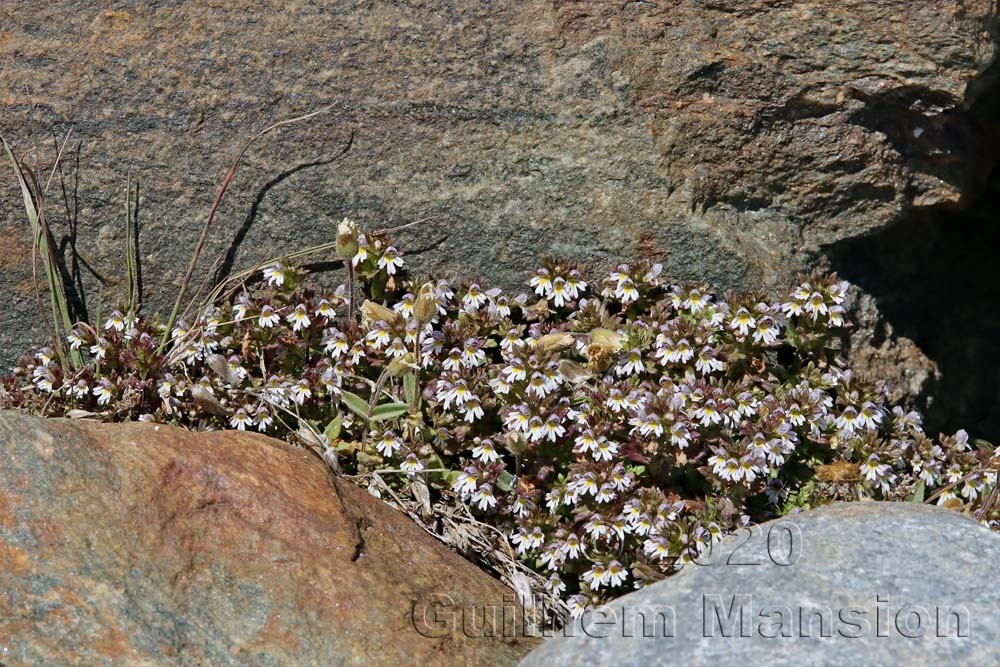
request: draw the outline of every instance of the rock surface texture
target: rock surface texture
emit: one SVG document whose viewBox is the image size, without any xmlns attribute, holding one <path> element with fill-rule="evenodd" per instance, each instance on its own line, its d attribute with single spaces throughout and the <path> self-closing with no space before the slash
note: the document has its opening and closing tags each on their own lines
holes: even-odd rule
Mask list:
<svg viewBox="0 0 1000 667">
<path fill-rule="evenodd" d="M 701 566 L 689 565 L 676 576 L 618 599 L 560 637 L 549 640 L 521 662 L 522 667 L 560 667 L 566 665 L 659 665 L 667 655 L 672 663 L 688 665 L 746 664 L 793 665 L 996 664 L 1000 657 L 1000 591 L 989 585 L 1000 550 L 1000 537 L 973 521 L 944 509 L 904 503 L 868 503 L 840 504 L 789 516 L 725 539 Z"/>
<path fill-rule="evenodd" d="M 678 0 L 671 2 L 411 2 L 395 6 L 366 2 L 130 3 L 106 9 L 96 3 L 11 1 L 0 7 L 0 115 L 3 133 L 43 172 L 51 165 L 64 132 L 73 128 L 62 169 L 48 192 L 50 219 L 68 257 L 73 246 L 101 278 L 77 264 L 93 311 L 100 281 L 105 300 L 121 292 L 125 175 L 140 181 L 139 239 L 147 308 L 163 309 L 172 298 L 217 187 L 243 142 L 267 124 L 332 104 L 332 112 L 269 137 L 252 150 L 217 218 L 198 280 L 209 279 L 262 258 L 330 240 L 336 221 L 347 214 L 374 228 L 428 219 L 398 235 L 415 271 L 463 270 L 511 287 L 545 253 L 575 257 L 597 269 L 637 255 L 663 260 L 675 278 L 705 280 L 722 289 L 767 286 L 815 266 L 825 245 L 892 225 L 916 210 L 961 203 L 989 167 L 981 129 L 971 108 L 983 87 L 980 80 L 995 52 L 996 9 L 990 0 L 818 0 Z M 31 286 L 30 245 L 13 180 L 0 190 L 0 292 L 0 367 L 44 335 Z"/>
<path fill-rule="evenodd" d="M 514 664 L 538 641 L 515 637 L 503 639 L 468 635 L 424 636 L 410 616 L 414 604 L 444 596 L 460 605 L 511 605 L 511 591 L 430 537 L 405 516 L 350 483 L 332 478 L 322 463 L 273 439 L 236 432 L 201 434 L 143 424 L 107 425 L 31 418 L 0 412 L 0 663 L 7 665 L 305 665 Z"/>
</svg>

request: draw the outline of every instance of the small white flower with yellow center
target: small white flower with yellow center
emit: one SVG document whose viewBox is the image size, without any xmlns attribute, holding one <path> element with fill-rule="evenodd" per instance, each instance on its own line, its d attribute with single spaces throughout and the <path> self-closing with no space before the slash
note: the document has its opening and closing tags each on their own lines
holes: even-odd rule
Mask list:
<svg viewBox="0 0 1000 667">
<path fill-rule="evenodd" d="M 298 304 L 293 311 L 286 316 L 286 322 L 292 325 L 293 331 L 297 332 L 304 328 L 308 327 L 311 323 L 306 306 L 303 304 Z"/>
<path fill-rule="evenodd" d="M 630 303 L 637 301 L 640 295 L 631 278 L 626 277 L 625 279 L 619 282 L 614 292 L 614 296 L 620 300 L 623 305 L 627 305 Z"/>
<path fill-rule="evenodd" d="M 724 363 L 715 357 L 715 351 L 709 346 L 704 346 L 699 353 L 695 366 L 696 369 L 703 374 L 709 374 L 715 371 L 721 371 L 724 367 Z"/>
<path fill-rule="evenodd" d="M 634 348 L 627 354 L 621 358 L 616 368 L 616 372 L 619 376 L 634 375 L 642 372 L 644 368 L 641 352 L 638 348 Z"/>
<path fill-rule="evenodd" d="M 582 578 L 584 582 L 588 583 L 591 589 L 596 591 L 602 586 L 607 584 L 609 577 L 607 570 L 601 563 L 594 563 L 590 569 L 583 574 Z"/>
<path fill-rule="evenodd" d="M 462 301 L 463 307 L 468 310 L 473 310 L 477 309 L 487 301 L 487 296 L 481 289 L 480 285 L 477 283 L 472 283 Z"/>
<path fill-rule="evenodd" d="M 862 406 L 858 414 L 858 420 L 863 427 L 874 430 L 877 429 L 882 420 L 882 412 L 870 401 L 866 401 Z"/>
<path fill-rule="evenodd" d="M 627 572 L 620 562 L 614 559 L 607 567 L 607 572 L 608 582 L 611 587 L 620 586 L 627 578 Z"/>
<path fill-rule="evenodd" d="M 657 536 L 648 539 L 644 542 L 643 549 L 646 556 L 660 560 L 670 557 L 670 549 L 669 545 L 665 539 Z"/>
<path fill-rule="evenodd" d="M 395 275 L 398 269 L 404 265 L 404 261 L 399 255 L 394 246 L 387 247 L 378 261 L 378 265 L 380 269 L 384 269 L 389 275 Z"/>
<path fill-rule="evenodd" d="M 565 429 L 561 424 L 558 416 L 554 414 L 549 416 L 544 425 L 545 434 L 549 441 L 554 441 L 565 433 Z"/>
<path fill-rule="evenodd" d="M 265 432 L 269 429 L 273 422 L 273 418 L 269 410 L 265 405 L 261 404 L 256 409 L 255 417 L 258 429 L 261 432 Z"/>
<path fill-rule="evenodd" d="M 97 401 L 99 405 L 108 405 L 113 397 L 114 387 L 113 383 L 107 379 L 102 379 L 92 390 L 93 395 L 97 397 Z"/>
<path fill-rule="evenodd" d="M 374 323 L 373 327 L 366 336 L 365 340 L 370 344 L 373 349 L 378 350 L 390 342 L 389 325 L 383 321 L 378 321 Z"/>
<path fill-rule="evenodd" d="M 487 464 L 500 460 L 500 455 L 497 451 L 492 441 L 488 439 L 483 439 L 473 450 L 473 456 Z"/>
<path fill-rule="evenodd" d="M 376 444 L 376 449 L 385 456 L 391 456 L 402 447 L 402 442 L 392 430 L 384 432 L 381 439 Z"/>
<path fill-rule="evenodd" d="M 488 382 L 489 386 L 491 387 L 496 395 L 501 396 L 506 395 L 510 392 L 511 386 L 503 376 L 497 376 L 499 377 L 491 378 Z"/>
<path fill-rule="evenodd" d="M 583 547 L 578 536 L 575 534 L 571 533 L 562 544 L 563 556 L 567 558 L 578 558 L 583 552 Z"/>
<path fill-rule="evenodd" d="M 618 444 L 605 438 L 602 436 L 597 445 L 593 455 L 595 460 L 600 461 L 609 461 L 618 453 L 619 449 Z"/>
<path fill-rule="evenodd" d="M 541 296 L 545 296 L 552 287 L 552 281 L 549 273 L 545 268 L 540 268 L 530 280 L 529 285 L 534 288 L 535 293 Z"/>
<path fill-rule="evenodd" d="M 287 268 L 282 262 L 277 262 L 263 270 L 263 275 L 270 285 L 279 287 L 284 285 L 287 273 Z"/>
<path fill-rule="evenodd" d="M 52 370 L 46 366 L 36 366 L 33 371 L 33 382 L 38 388 L 48 393 L 52 393 L 56 378 Z"/>
<path fill-rule="evenodd" d="M 389 347 L 387 348 L 386 353 L 393 358 L 398 358 L 408 354 L 408 349 L 399 337 L 395 337 Z"/>
<path fill-rule="evenodd" d="M 77 350 L 81 347 L 84 342 L 84 340 L 80 334 L 77 330 L 73 330 L 70 334 L 67 335 L 67 341 L 69 342 L 71 350 Z"/>
<path fill-rule="evenodd" d="M 240 321 L 245 318 L 249 308 L 249 304 L 245 295 L 241 295 L 232 308 L 232 316 L 235 321 Z"/>
<path fill-rule="evenodd" d="M 400 469 L 410 473 L 414 472 L 418 472 L 424 469 L 424 465 L 414 453 L 409 453 L 400 464 Z"/>
<path fill-rule="evenodd" d="M 548 382 L 544 375 L 536 371 L 532 375 L 528 384 L 527 391 L 529 394 L 533 394 L 539 398 L 544 398 L 549 391 L 548 386 Z"/>
<path fill-rule="evenodd" d="M 301 405 L 312 396 L 312 392 L 308 380 L 302 379 L 296 383 L 291 385 L 290 390 L 290 394 L 292 399 L 296 404 Z"/>
<path fill-rule="evenodd" d="M 452 490 L 465 496 L 474 492 L 478 486 L 480 473 L 477 467 L 470 466 L 465 468 L 458 476 L 452 486 Z"/>
<path fill-rule="evenodd" d="M 474 421 L 483 417 L 484 413 L 477 396 L 471 396 L 462 408 L 465 422 L 473 423 Z"/>
<path fill-rule="evenodd" d="M 712 296 L 703 293 L 697 289 L 692 289 L 688 294 L 687 298 L 682 302 L 682 306 L 690 311 L 691 313 L 696 314 L 708 306 Z"/>
<path fill-rule="evenodd" d="M 484 484 L 478 488 L 472 497 L 472 501 L 478 504 L 478 508 L 483 511 L 495 507 L 497 504 L 497 500 L 493 493 L 492 487 L 488 484 Z"/>
<path fill-rule="evenodd" d="M 842 414 L 835 419 L 835 423 L 839 431 L 844 435 L 850 436 L 861 425 L 857 410 L 854 406 L 848 406 L 843 410 Z"/>
<path fill-rule="evenodd" d="M 553 299 L 553 302 L 556 307 L 560 307 L 564 306 L 566 302 L 572 298 L 569 287 L 568 287 L 565 279 L 561 277 L 556 277 L 552 282 L 551 294 Z"/>
<path fill-rule="evenodd" d="M 327 298 L 322 298 L 318 303 L 315 312 L 316 316 L 331 319 L 335 318 L 336 314 L 335 310 Z"/>
<path fill-rule="evenodd" d="M 760 321 L 757 328 L 753 333 L 753 341 L 759 344 L 769 345 L 775 342 L 780 331 L 779 327 L 771 317 L 763 317 Z"/>
<path fill-rule="evenodd" d="M 865 462 L 861 464 L 860 469 L 861 474 L 869 481 L 875 481 L 885 476 L 891 467 L 887 464 L 881 463 L 877 455 L 872 453 Z"/>
<path fill-rule="evenodd" d="M 263 304 L 258 320 L 258 326 L 266 328 L 270 328 L 278 324 L 280 318 L 274 308 L 269 304 Z"/>
<path fill-rule="evenodd" d="M 324 331 L 322 342 L 325 351 L 337 359 L 348 352 L 349 348 L 345 335 L 335 328 L 329 328 Z"/>
<path fill-rule="evenodd" d="M 468 367 L 476 367 L 486 362 L 486 355 L 482 348 L 482 344 L 477 338 L 470 338 L 465 343 L 462 349 L 461 357 L 462 363 Z"/>
<path fill-rule="evenodd" d="M 491 303 L 491 316 L 501 318 L 507 318 L 511 316 L 511 312 L 509 300 L 506 296 L 498 295 L 493 300 Z"/>
<path fill-rule="evenodd" d="M 105 330 L 114 330 L 120 332 L 124 330 L 126 323 L 125 318 L 121 312 L 117 310 L 114 310 L 109 317 L 104 326 Z"/>
<path fill-rule="evenodd" d="M 87 396 L 90 390 L 90 389 L 85 380 L 79 379 L 75 384 L 71 386 L 69 390 L 73 397 L 79 400 L 81 400 Z"/>
<path fill-rule="evenodd" d="M 751 328 L 756 327 L 756 320 L 745 307 L 741 307 L 733 318 L 729 324 L 730 328 L 739 332 L 741 336 L 746 336 Z"/>
<path fill-rule="evenodd" d="M 349 352 L 349 356 L 352 364 L 358 364 L 360 359 L 366 357 L 366 354 L 361 343 L 356 341 Z"/>
<path fill-rule="evenodd" d="M 529 439 L 534 442 L 542 440 L 545 435 L 545 423 L 540 416 L 532 416 L 528 423 L 526 431 Z"/>
<path fill-rule="evenodd" d="M 695 352 L 692 346 L 686 338 L 682 338 L 677 343 L 670 357 L 670 361 L 682 363 L 686 363 L 695 356 Z"/>
<path fill-rule="evenodd" d="M 828 313 L 828 309 L 823 296 L 820 292 L 813 292 L 805 303 L 803 307 L 805 311 L 811 314 L 813 321 L 816 321 L 819 315 Z"/>
<path fill-rule="evenodd" d="M 107 340 L 100 336 L 95 342 L 95 344 L 90 347 L 90 351 L 98 360 L 103 359 L 106 357 L 107 350 L 109 345 Z"/>
<path fill-rule="evenodd" d="M 254 426 L 254 420 L 248 413 L 244 407 L 239 407 L 229 421 L 231 426 L 236 428 L 237 430 L 244 431 L 247 426 Z"/>
<path fill-rule="evenodd" d="M 580 453 L 586 453 L 592 451 L 596 452 L 598 444 L 598 440 L 592 430 L 587 429 L 575 438 L 576 451 Z"/>
<path fill-rule="evenodd" d="M 369 250 L 366 237 L 363 234 L 358 237 L 358 248 L 351 260 L 352 265 L 356 267 L 367 260 L 369 255 L 367 250 Z"/>
<path fill-rule="evenodd" d="M 578 298 L 580 293 L 586 290 L 588 285 L 583 279 L 579 271 L 573 268 L 569 273 L 566 279 L 566 287 L 568 295 L 572 299 Z"/>
</svg>

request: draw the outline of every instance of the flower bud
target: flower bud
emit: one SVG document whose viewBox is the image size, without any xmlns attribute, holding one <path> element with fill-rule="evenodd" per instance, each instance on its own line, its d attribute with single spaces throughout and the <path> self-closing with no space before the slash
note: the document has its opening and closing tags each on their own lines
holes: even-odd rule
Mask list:
<svg viewBox="0 0 1000 667">
<path fill-rule="evenodd" d="M 377 322 L 382 321 L 387 323 L 392 327 L 399 327 L 403 325 L 402 315 L 382 305 L 366 299 L 363 303 L 361 309 L 363 317 L 369 322 Z"/>
<path fill-rule="evenodd" d="M 437 301 L 435 291 L 435 287 L 432 282 L 428 282 L 421 286 L 419 293 L 413 307 L 413 315 L 420 325 L 424 325 L 430 322 L 434 317 L 437 311 Z"/>
<path fill-rule="evenodd" d="M 539 353 L 554 352 L 559 352 L 573 346 L 574 340 L 571 334 L 564 332 L 558 332 L 545 335 L 538 339 L 536 343 L 536 349 Z"/>
<path fill-rule="evenodd" d="M 339 257 L 346 261 L 350 261 L 358 251 L 359 246 L 358 239 L 359 234 L 357 225 L 346 217 L 338 224 L 336 238 L 336 250 Z"/>
</svg>

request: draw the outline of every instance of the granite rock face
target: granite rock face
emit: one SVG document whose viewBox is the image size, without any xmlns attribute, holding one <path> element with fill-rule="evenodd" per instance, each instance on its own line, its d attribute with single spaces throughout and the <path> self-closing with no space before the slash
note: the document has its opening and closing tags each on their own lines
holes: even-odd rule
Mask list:
<svg viewBox="0 0 1000 667">
<path fill-rule="evenodd" d="M 200 434 L 147 424 L 108 425 L 32 418 L 0 412 L 0 662 L 6 665 L 154 664 L 158 665 L 513 664 L 538 642 L 491 626 L 492 618 L 479 619 L 483 636 L 434 633 L 415 609 L 445 598 L 456 605 L 513 606 L 513 592 L 423 532 L 412 520 L 348 482 L 332 478 L 323 464 L 302 451 L 265 437 L 235 432 Z"/>
<path fill-rule="evenodd" d="M 1000 591 L 989 585 L 1000 550 L 1000 537 L 983 526 L 945 509 L 907 503 L 866 502 L 836 505 L 789 516 L 726 538 L 698 565 L 688 566 L 675 576 L 620 598 L 535 650 L 520 664 L 524 667 L 602 664 L 635 665 L 659 664 L 669 654 L 671 663 L 690 665 L 742 664 L 804 665 L 855 664 L 996 664 L 1000 657 Z"/>
<path fill-rule="evenodd" d="M 960 204 L 989 165 L 972 105 L 995 50 L 996 11 L 989 0 L 793 1 L 773 0 L 645 2 L 413 2 L 393 6 L 364 2 L 128 3 L 109 8 L 88 2 L 12 0 L 0 7 L 0 129 L 41 173 L 51 166 L 64 131 L 73 127 L 62 170 L 48 190 L 50 220 L 68 256 L 75 245 L 89 313 L 100 291 L 111 302 L 121 293 L 124 183 L 129 172 L 140 184 L 139 238 L 147 309 L 163 310 L 173 296 L 216 189 L 243 142 L 268 123 L 332 104 L 330 113 L 267 138 L 252 150 L 216 220 L 198 282 L 261 259 L 331 239 L 335 222 L 347 214 L 373 228 L 427 220 L 398 234 L 416 272 L 462 270 L 507 286 L 518 285 L 542 253 L 572 256 L 597 269 L 636 255 L 661 259 L 675 278 L 705 280 L 722 289 L 773 285 L 822 262 L 822 246 L 900 222 L 913 210 Z M 0 292 L 0 366 L 45 335 L 31 288 L 30 245 L 12 179 L 0 192 Z"/>
</svg>

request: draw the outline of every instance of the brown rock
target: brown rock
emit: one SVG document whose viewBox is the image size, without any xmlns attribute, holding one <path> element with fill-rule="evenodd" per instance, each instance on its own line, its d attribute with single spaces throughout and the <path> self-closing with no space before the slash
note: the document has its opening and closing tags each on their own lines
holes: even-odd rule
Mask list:
<svg viewBox="0 0 1000 667">
<path fill-rule="evenodd" d="M 467 623 L 464 632 L 439 632 L 440 623 L 412 619 L 410 611 L 448 599 L 460 606 L 513 608 L 510 590 L 424 533 L 402 514 L 348 482 L 331 477 L 324 465 L 304 452 L 265 437 L 234 432 L 196 434 L 170 427 L 145 424 L 110 425 L 31 418 L 0 412 L 0 660 L 5 665 L 154 664 L 158 665 L 513 664 L 536 643 L 523 637 L 476 636 Z M 488 616 L 483 634 L 505 634 Z"/>
</svg>

